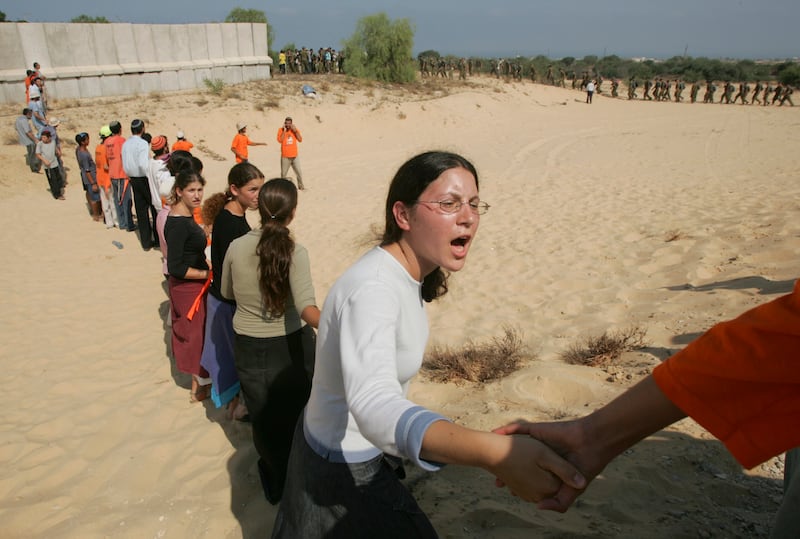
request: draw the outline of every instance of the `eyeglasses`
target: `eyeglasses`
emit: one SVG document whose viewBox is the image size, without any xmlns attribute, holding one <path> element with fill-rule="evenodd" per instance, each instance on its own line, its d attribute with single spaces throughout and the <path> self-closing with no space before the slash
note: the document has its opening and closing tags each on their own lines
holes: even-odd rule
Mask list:
<svg viewBox="0 0 800 539">
<path fill-rule="evenodd" d="M 489 204 L 481 201 L 475 201 L 463 202 L 459 200 L 426 201 L 419 200 L 416 203 L 433 204 L 438 205 L 442 212 L 448 214 L 454 214 L 461 210 L 463 205 L 467 204 L 472 212 L 479 215 L 486 214 L 490 206 Z"/>
</svg>

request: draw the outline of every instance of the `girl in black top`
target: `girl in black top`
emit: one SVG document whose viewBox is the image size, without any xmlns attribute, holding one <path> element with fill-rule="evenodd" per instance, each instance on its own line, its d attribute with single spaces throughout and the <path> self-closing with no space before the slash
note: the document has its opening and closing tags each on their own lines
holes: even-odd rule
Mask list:
<svg viewBox="0 0 800 539">
<path fill-rule="evenodd" d="M 168 248 L 167 261 L 169 276 L 169 288 L 171 303 L 172 331 L 172 348 L 178 370 L 192 375 L 191 401 L 201 401 L 208 397 L 211 380 L 200 362 L 202 351 L 205 320 L 205 294 L 211 274 L 205 255 L 207 243 L 205 232 L 194 220 L 193 212 L 202 202 L 205 180 L 200 174 L 192 172 L 180 172 L 176 178 L 170 197 L 171 209 L 165 225 L 165 237 Z"/>
</svg>

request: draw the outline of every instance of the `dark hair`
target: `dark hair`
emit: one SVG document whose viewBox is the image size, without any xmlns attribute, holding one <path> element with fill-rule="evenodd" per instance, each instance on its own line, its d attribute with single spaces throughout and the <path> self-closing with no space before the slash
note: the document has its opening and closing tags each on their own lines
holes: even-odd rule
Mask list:
<svg viewBox="0 0 800 539">
<path fill-rule="evenodd" d="M 120 134 L 121 132 L 121 125 L 119 121 L 112 121 L 109 125 L 109 129 L 111 130 L 112 134 Z"/>
<path fill-rule="evenodd" d="M 26 107 L 22 110 L 22 115 L 26 115 L 31 112 L 31 109 Z"/>
<path fill-rule="evenodd" d="M 80 145 L 89 137 L 88 133 L 84 132 L 82 132 L 75 135 L 75 140 L 78 145 Z"/>
<path fill-rule="evenodd" d="M 171 153 L 169 160 L 167 163 L 167 167 L 169 171 L 173 176 L 177 176 L 180 172 L 184 171 L 199 172 L 194 169 L 194 165 L 191 153 L 180 150 Z"/>
<path fill-rule="evenodd" d="M 141 136 L 142 139 L 149 143 L 151 143 L 152 139 L 152 135 L 149 133 L 143 133 Z"/>
<path fill-rule="evenodd" d="M 233 198 L 233 196 L 230 190 L 230 186 L 234 186 L 240 189 L 249 183 L 252 179 L 263 179 L 264 175 L 256 166 L 246 162 L 235 164 L 230 170 L 228 176 L 228 188 L 223 192 L 219 192 L 207 198 L 203 205 L 203 219 L 205 223 L 214 223 L 217 216 L 227 202 Z"/>
<path fill-rule="evenodd" d="M 259 260 L 258 269 L 259 283 L 265 310 L 272 317 L 280 317 L 285 313 L 286 303 L 290 293 L 289 272 L 294 251 L 294 241 L 287 226 L 297 205 L 297 189 L 291 181 L 284 178 L 276 178 L 266 182 L 259 191 L 259 210 L 262 225 L 261 234 L 256 250 Z"/>
<path fill-rule="evenodd" d="M 175 181 L 171 189 L 169 197 L 168 198 L 171 205 L 177 202 L 177 189 L 184 189 L 193 182 L 200 182 L 200 184 L 204 186 L 206 184 L 206 180 L 200 174 L 190 170 L 185 170 L 177 174 Z"/>
<path fill-rule="evenodd" d="M 141 134 L 144 130 L 144 123 L 142 120 L 138 119 L 134 119 L 131 123 L 131 133 L 134 134 Z"/>
<path fill-rule="evenodd" d="M 203 166 L 203 162 L 197 157 L 193 155 L 191 157 L 192 164 L 192 168 L 197 172 L 202 173 L 204 167 Z"/>
<path fill-rule="evenodd" d="M 441 151 L 429 151 L 413 157 L 407 161 L 399 168 L 390 185 L 385 206 L 385 226 L 381 241 L 381 247 L 400 241 L 403 232 L 398 225 L 394 217 L 393 208 L 396 202 L 401 202 L 409 207 L 413 206 L 427 187 L 446 171 L 455 168 L 464 168 L 474 176 L 477 188 L 478 184 L 478 174 L 472 163 L 463 157 L 454 153 Z M 445 294 L 448 290 L 447 283 L 448 275 L 440 267 L 423 277 L 422 290 L 422 296 L 425 301 L 429 302 Z"/>
</svg>

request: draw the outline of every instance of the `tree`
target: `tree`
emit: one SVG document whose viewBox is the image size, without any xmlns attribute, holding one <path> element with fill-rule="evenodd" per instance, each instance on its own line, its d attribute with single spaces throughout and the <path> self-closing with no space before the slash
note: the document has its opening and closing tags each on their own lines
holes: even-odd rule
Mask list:
<svg viewBox="0 0 800 539">
<path fill-rule="evenodd" d="M 412 60 L 413 39 L 414 31 L 408 19 L 399 19 L 392 22 L 384 12 L 363 17 L 358 21 L 354 34 L 344 43 L 346 61 L 345 68 L 346 73 L 353 76 L 389 82 L 405 83 L 415 80 L 415 70 Z"/>
<path fill-rule="evenodd" d="M 225 19 L 225 23 L 250 23 L 267 24 L 267 29 L 268 49 L 273 50 L 274 34 L 273 27 L 272 27 L 263 11 L 255 9 L 247 9 L 236 7 L 231 10 Z"/>
<path fill-rule="evenodd" d="M 82 14 L 78 16 L 71 19 L 71 23 L 108 23 L 110 22 L 106 17 L 102 16 L 97 16 L 93 17 L 85 14 Z"/>
<path fill-rule="evenodd" d="M 0 22 L 6 22 L 6 15 L 4 12 L 0 11 Z"/>
</svg>

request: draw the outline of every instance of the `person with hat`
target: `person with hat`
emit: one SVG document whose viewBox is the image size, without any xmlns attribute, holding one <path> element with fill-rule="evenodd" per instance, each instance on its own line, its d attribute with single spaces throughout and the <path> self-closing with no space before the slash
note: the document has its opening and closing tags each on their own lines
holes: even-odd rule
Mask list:
<svg viewBox="0 0 800 539">
<path fill-rule="evenodd" d="M 237 133 L 232 141 L 231 150 L 234 153 L 237 163 L 248 162 L 248 146 L 266 146 L 266 142 L 254 142 L 246 134 L 247 125 L 244 121 L 237 123 Z"/>
<path fill-rule="evenodd" d="M 64 193 L 64 183 L 59 171 L 59 166 L 58 159 L 61 153 L 53 138 L 53 133 L 49 127 L 42 130 L 40 140 L 37 144 L 36 149 L 36 157 L 43 163 L 50 188 L 52 196 L 58 200 L 65 200 Z"/>
<path fill-rule="evenodd" d="M 182 151 L 191 152 L 191 150 L 194 146 L 194 144 L 185 138 L 185 134 L 182 130 L 178 130 L 176 135 L 178 140 L 172 145 L 171 151 Z"/>
<path fill-rule="evenodd" d="M 100 129 L 99 135 L 100 141 L 95 149 L 95 159 L 100 199 L 105 224 L 107 229 L 112 228 L 115 226 L 119 227 L 115 205 L 113 199 L 113 192 L 111 186 L 111 182 L 105 144 L 105 139 L 111 136 L 111 130 L 107 124 Z"/>
<path fill-rule="evenodd" d="M 53 117 L 48 120 L 49 129 L 52 133 L 52 137 L 58 149 L 62 149 L 61 141 L 57 129 L 60 124 L 60 119 Z M 59 153 L 58 158 L 59 173 L 65 186 L 69 184 L 66 169 L 65 169 L 62 156 Z"/>
<path fill-rule="evenodd" d="M 133 202 L 135 207 L 140 240 L 142 248 L 146 251 L 156 245 L 155 232 L 155 224 L 157 208 L 152 204 L 152 196 L 148 182 L 149 156 L 150 150 L 148 142 L 142 138 L 144 131 L 144 122 L 139 119 L 134 119 L 131 124 L 131 137 L 124 142 L 121 153 L 123 168 L 130 181 L 133 193 Z"/>
<path fill-rule="evenodd" d="M 174 178 L 168 169 L 167 164 L 170 158 L 169 147 L 167 137 L 163 135 L 159 135 L 152 138 L 150 146 L 153 155 L 149 161 L 147 175 L 152 204 L 158 213 L 165 205 L 165 200 L 160 193 L 169 192 L 174 182 Z"/>
<path fill-rule="evenodd" d="M 33 126 L 36 131 L 37 139 L 41 137 L 42 130 L 48 126 L 46 115 L 41 100 L 41 94 L 39 89 L 35 86 L 31 86 L 29 91 L 30 93 L 30 99 L 28 106 L 32 112 L 32 118 Z"/>
<path fill-rule="evenodd" d="M 80 132 L 75 137 L 75 141 L 77 145 L 75 153 L 79 168 L 84 191 L 86 198 L 93 220 L 98 221 L 104 220 L 101 212 L 100 189 L 97 179 L 97 169 L 96 164 L 91 154 L 88 150 L 90 139 L 89 134 L 85 132 Z"/>
<path fill-rule="evenodd" d="M 304 186 L 302 179 L 302 174 L 298 158 L 298 148 L 297 143 L 302 142 L 302 136 L 290 117 L 286 117 L 284 124 L 277 132 L 277 140 L 281 145 L 281 177 L 285 178 L 290 166 L 296 174 L 298 190 L 303 190 Z"/>
<path fill-rule="evenodd" d="M 18 137 L 19 143 L 26 147 L 26 163 L 34 173 L 39 173 L 41 168 L 41 163 L 36 157 L 36 144 L 38 141 L 33 132 L 30 120 L 32 116 L 32 112 L 30 108 L 26 107 L 22 110 L 22 114 L 15 120 L 15 127 Z"/>
</svg>

